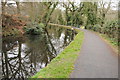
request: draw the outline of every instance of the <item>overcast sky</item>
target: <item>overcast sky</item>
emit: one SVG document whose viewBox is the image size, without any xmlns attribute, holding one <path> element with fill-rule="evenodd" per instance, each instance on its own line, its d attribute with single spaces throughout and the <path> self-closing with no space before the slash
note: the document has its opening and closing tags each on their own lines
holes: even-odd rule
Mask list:
<svg viewBox="0 0 120 80">
<path fill-rule="evenodd" d="M 65 2 L 70 2 L 68 1 L 77 2 L 97 2 L 102 0 L 7 0 L 9 3 L 16 3 L 14 1 L 27 2 L 47 2 L 51 1 L 56 2 L 56 1 Z M 120 0 L 104 0 L 102 1 L 107 2 L 112 1 L 113 3 L 112 4 L 112 8 L 113 10 L 117 10 L 118 8 L 118 3 Z M 0 0 L 0 1 L 4 1 L 2 2 L 7 1 L 5 0 Z M 114 6 L 116 7 L 113 7 Z"/>
<path fill-rule="evenodd" d="M 82 1 L 87 2 L 92 2 L 93 1 L 93 2 L 97 1 L 101 1 L 101 0 L 14 0 L 16 1 L 22 2 L 20 1 L 25 2 L 50 2 L 48 1 L 57 2 L 55 1 L 66 2 L 70 1 L 74 2 L 78 2 Z M 108 2 L 110 1 L 115 2 L 119 2 L 120 0 L 104 0 L 102 1 Z M 4 1 L 2 2 L 7 1 L 5 0 L 0 0 L 0 1 Z M 13 1 L 13 0 L 6 0 L 8 1 Z"/>
</svg>

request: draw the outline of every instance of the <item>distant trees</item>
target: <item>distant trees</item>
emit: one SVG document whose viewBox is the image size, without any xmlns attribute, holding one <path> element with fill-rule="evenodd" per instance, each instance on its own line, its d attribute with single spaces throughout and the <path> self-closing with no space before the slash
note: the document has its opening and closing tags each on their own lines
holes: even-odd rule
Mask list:
<svg viewBox="0 0 120 80">
<path fill-rule="evenodd" d="M 116 12 L 118 11 L 112 10 L 111 9 L 112 5 L 113 2 L 109 1 L 111 2 L 100 1 L 98 2 L 82 2 L 78 3 L 72 2 L 63 3 L 62 5 L 65 10 L 64 11 L 65 19 L 66 25 L 69 25 L 77 27 L 79 25 L 84 25 L 86 29 L 91 29 L 95 31 L 97 31 L 101 33 L 107 34 L 110 38 L 114 38 L 117 42 L 118 38 L 117 36 L 118 32 L 118 22 L 117 18 L 113 17 L 113 19 L 112 20 L 108 20 L 109 18 L 105 16 L 108 16 L 108 14 L 110 11 L 113 13 L 113 12 L 116 13 L 114 12 L 118 13 Z M 118 16 L 115 14 L 112 15 L 115 16 L 115 15 Z"/>
<path fill-rule="evenodd" d="M 66 21 L 66 25 L 70 25 L 74 26 L 81 25 L 83 24 L 81 11 L 82 7 L 81 8 L 81 3 L 76 4 L 75 2 L 69 2 L 67 3 L 63 3 L 63 7 L 65 8 L 65 15 Z"/>
<path fill-rule="evenodd" d="M 6 2 L 2 2 L 2 13 L 5 14 L 6 13 L 10 15 L 11 14 L 11 15 L 20 14 L 22 16 L 28 16 L 30 21 L 35 22 L 41 23 L 40 22 L 46 23 L 49 22 L 51 14 L 52 14 L 56 7 L 58 3 L 59 2 L 28 2 L 24 3 L 20 2 L 16 1 L 18 2 L 14 1 L 10 3 L 8 0 L 9 3 L 8 4 L 6 0 Z M 16 13 L 12 13 L 10 12 L 10 8 L 14 8 L 12 10 L 16 11 L 14 12 Z"/>
<path fill-rule="evenodd" d="M 50 19 L 50 23 L 63 24 L 65 25 L 65 21 L 66 21 L 64 17 L 64 12 L 58 8 L 56 8 L 51 15 Z"/>
<path fill-rule="evenodd" d="M 83 4 L 82 14 L 85 18 L 86 17 L 85 27 L 86 29 L 88 25 L 92 25 L 97 24 L 97 3 L 95 1 L 94 3 L 90 2 L 85 2 L 81 3 Z"/>
<path fill-rule="evenodd" d="M 16 1 L 9 2 L 11 1 L 5 1 L 7 2 L 2 2 L 2 27 L 6 27 L 5 30 L 7 30 L 2 33 L 6 32 L 5 33 L 5 36 L 9 35 L 14 33 L 13 29 L 12 31 L 13 27 L 18 29 L 18 33 L 20 29 L 20 33 L 21 31 L 21 30 L 24 26 L 28 26 L 31 27 L 27 24 L 31 24 L 31 25 L 33 28 L 36 24 L 39 25 L 40 23 L 44 23 L 45 27 L 47 26 L 50 20 L 52 14 L 58 4 L 58 2 L 26 2 L 24 3 Z M 18 25 L 16 24 L 18 20 L 19 22 L 20 20 L 21 24 L 22 24 L 25 20 L 26 24 L 21 26 L 21 25 Z M 9 17 L 4 17 L 4 16 L 8 16 Z M 16 17 L 18 18 L 15 18 Z M 35 25 L 34 24 L 35 22 Z M 11 33 L 8 33 L 9 32 Z"/>
<path fill-rule="evenodd" d="M 25 21 L 26 23 L 26 25 L 31 23 L 31 27 L 32 26 L 34 27 L 33 23 L 38 24 L 43 23 L 46 28 L 49 22 L 53 23 L 60 24 L 68 25 L 78 27 L 81 25 L 84 25 L 86 29 L 92 29 L 99 32 L 103 33 L 108 34 L 108 30 L 114 29 L 112 30 L 115 34 L 114 30 L 116 30 L 118 29 L 113 27 L 116 26 L 117 26 L 117 21 L 111 21 L 109 22 L 107 22 L 106 17 L 111 9 L 112 4 L 111 0 L 110 2 L 98 1 L 100 2 L 70 2 L 72 1 L 66 2 L 24 2 L 17 2 L 15 1 L 11 3 L 9 3 L 6 1 L 7 2 L 2 2 L 2 14 L 7 14 L 12 16 L 15 15 L 19 18 L 16 18 L 22 21 L 20 22 Z M 113 24 L 111 23 L 113 22 L 116 24 L 110 29 L 107 27 L 107 23 L 109 23 Z M 2 21 L 5 21 L 5 19 L 3 15 L 2 17 Z M 2 27 L 6 26 L 9 27 L 9 25 L 2 25 Z M 9 20 L 7 24 L 11 23 L 9 22 Z M 13 22 L 12 22 L 13 24 L 15 23 Z M 114 12 L 113 9 L 112 11 Z M 18 21 L 17 19 L 16 21 Z"/>
<path fill-rule="evenodd" d="M 43 18 L 43 23 L 45 23 L 45 26 L 47 26 L 48 23 L 50 21 L 50 17 L 58 4 L 58 2 L 47 2 L 47 3 L 45 3 L 45 6 L 47 6 L 47 10 L 46 10 L 47 12 L 45 14 Z M 52 6 L 53 6 L 53 7 Z M 52 8 L 51 7 L 52 7 Z"/>
<path fill-rule="evenodd" d="M 86 25 L 85 25 L 87 29 L 89 29 L 105 34 L 109 36 L 107 37 L 109 37 L 113 40 L 117 42 L 118 40 L 118 35 L 117 37 L 118 33 L 118 21 L 117 19 L 107 20 L 109 19 L 105 17 L 108 15 L 108 12 L 113 11 L 115 10 L 111 10 L 112 4 L 112 2 L 107 2 L 101 1 L 99 2 L 83 2 L 84 7 L 83 7 L 82 11 L 83 9 L 82 13 L 83 11 L 83 16 L 84 14 L 87 19 L 86 21 Z M 114 15 L 116 15 L 115 13 Z"/>
<path fill-rule="evenodd" d="M 7 2 L 3 2 L 1 3 L 2 5 L 2 14 L 5 14 L 5 6 Z"/>
<path fill-rule="evenodd" d="M 99 1 L 101 2 L 98 2 L 99 7 L 100 7 L 99 11 L 101 19 L 101 27 L 103 27 L 103 25 L 105 22 L 105 18 L 107 13 L 111 6 L 111 2 L 112 4 L 111 0 L 110 2 Z"/>
<path fill-rule="evenodd" d="M 20 14 L 20 7 L 19 2 L 16 2 L 17 8 L 17 13 Z"/>
</svg>

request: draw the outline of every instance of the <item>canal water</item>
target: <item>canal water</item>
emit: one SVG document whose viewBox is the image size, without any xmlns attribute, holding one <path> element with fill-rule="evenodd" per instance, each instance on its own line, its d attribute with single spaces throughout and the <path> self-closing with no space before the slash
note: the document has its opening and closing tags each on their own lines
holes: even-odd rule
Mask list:
<svg viewBox="0 0 120 80">
<path fill-rule="evenodd" d="M 34 75 L 39 71 L 50 63 L 52 59 L 56 57 L 65 47 L 69 45 L 69 43 L 75 38 L 73 37 L 77 34 L 75 32 L 69 29 L 62 28 L 55 26 L 48 26 L 45 32 L 39 35 L 33 35 L 15 36 L 11 36 L 2 38 L 2 47 L 0 51 L 0 79 L 3 78 L 28 78 Z"/>
</svg>

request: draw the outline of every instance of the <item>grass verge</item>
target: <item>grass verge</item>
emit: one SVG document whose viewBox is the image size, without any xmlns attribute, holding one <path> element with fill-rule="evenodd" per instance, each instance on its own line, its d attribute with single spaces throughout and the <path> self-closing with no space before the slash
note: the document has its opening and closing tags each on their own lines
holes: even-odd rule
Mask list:
<svg viewBox="0 0 120 80">
<path fill-rule="evenodd" d="M 114 41 L 113 39 L 108 37 L 106 34 L 101 34 L 103 33 L 96 32 L 92 30 L 89 30 L 95 33 L 100 36 L 102 40 L 103 40 L 112 48 L 115 53 L 120 54 L 118 52 L 119 50 L 118 45 L 119 43 Z"/>
<path fill-rule="evenodd" d="M 103 40 L 112 47 L 110 48 L 114 48 L 113 49 L 117 54 L 118 52 L 118 42 L 116 42 L 112 39 L 107 36 L 108 35 L 103 34 L 99 34 L 103 39 Z"/>
<path fill-rule="evenodd" d="M 75 59 L 76 61 L 78 54 L 79 56 L 80 48 L 81 48 L 84 37 L 84 33 L 82 31 L 78 30 L 76 30 L 78 33 L 75 37 L 73 41 L 62 51 L 59 55 L 50 62 L 50 64 L 46 65 L 48 66 L 40 70 L 40 72 L 39 72 L 35 75 L 31 78 L 69 78 L 70 74 L 74 68 Z"/>
</svg>

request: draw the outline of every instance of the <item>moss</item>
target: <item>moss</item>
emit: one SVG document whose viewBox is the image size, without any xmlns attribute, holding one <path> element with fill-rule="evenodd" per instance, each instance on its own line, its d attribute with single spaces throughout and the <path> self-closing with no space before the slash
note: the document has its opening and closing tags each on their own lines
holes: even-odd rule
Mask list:
<svg viewBox="0 0 120 80">
<path fill-rule="evenodd" d="M 32 77 L 33 78 L 68 78 L 70 74 L 74 68 L 74 63 L 77 58 L 77 57 L 79 54 L 82 43 L 83 42 L 84 34 L 82 31 L 75 29 L 79 32 L 78 33 L 75 37 L 73 41 L 62 51 L 64 52 L 62 52 L 55 58 L 49 63 L 51 64 L 46 65 L 48 66 L 42 69 L 41 70 L 41 71 L 37 73 L 37 74 Z"/>
</svg>

